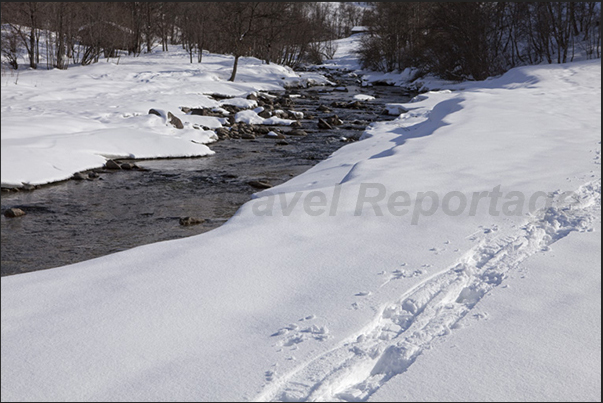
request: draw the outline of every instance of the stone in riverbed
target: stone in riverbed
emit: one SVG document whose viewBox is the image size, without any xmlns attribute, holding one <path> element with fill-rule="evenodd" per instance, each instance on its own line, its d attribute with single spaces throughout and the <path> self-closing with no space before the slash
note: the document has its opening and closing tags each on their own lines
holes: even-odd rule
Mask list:
<svg viewBox="0 0 603 403">
<path fill-rule="evenodd" d="M 270 111 L 266 110 L 265 110 L 261 112 L 257 115 L 265 119 L 272 117 L 272 113 Z"/>
<path fill-rule="evenodd" d="M 325 119 L 325 120 L 329 125 L 334 126 L 338 126 L 343 125 L 344 122 L 336 115 L 334 115 L 330 117 Z"/>
<path fill-rule="evenodd" d="M 272 131 L 269 127 L 256 125 L 257 126 L 253 126 L 253 130 L 256 135 L 265 135 Z"/>
<path fill-rule="evenodd" d="M 84 173 L 78 172 L 73 175 L 73 179 L 76 180 L 84 180 L 88 179 L 88 176 L 83 174 Z"/>
<path fill-rule="evenodd" d="M 182 217 L 184 218 L 180 218 L 179 223 L 183 226 L 187 226 L 201 224 L 206 221 L 205 220 L 196 218 L 194 217 Z"/>
<path fill-rule="evenodd" d="M 265 138 L 274 139 L 285 139 L 285 137 L 283 134 L 273 131 L 269 131 L 265 136 Z"/>
<path fill-rule="evenodd" d="M 37 188 L 36 187 L 36 186 L 26 183 L 23 183 L 21 190 L 27 191 L 31 191 Z"/>
<path fill-rule="evenodd" d="M 364 107 L 364 105 L 359 101 L 354 101 L 346 105 L 346 108 L 351 109 L 363 109 Z"/>
<path fill-rule="evenodd" d="M 262 189 L 267 189 L 272 187 L 272 185 L 268 183 L 267 182 L 254 180 L 255 181 L 249 181 L 248 184 L 253 187 L 255 188 Z"/>
<path fill-rule="evenodd" d="M 333 128 L 328 122 L 323 119 L 319 119 L 318 123 L 318 127 L 319 129 L 328 130 L 332 130 Z"/>
<path fill-rule="evenodd" d="M 293 136 L 307 136 L 307 134 L 304 130 L 296 129 L 288 132 L 287 134 Z"/>
<path fill-rule="evenodd" d="M 26 215 L 26 213 L 22 210 L 18 208 L 10 208 L 4 212 L 5 217 L 9 218 L 13 218 L 20 217 Z"/>
<path fill-rule="evenodd" d="M 219 128 L 215 130 L 215 133 L 218 135 L 219 139 L 226 139 L 230 138 L 230 133 L 228 129 L 224 128 Z"/>
<path fill-rule="evenodd" d="M 120 170 L 122 169 L 120 164 L 113 160 L 108 160 L 105 164 L 105 168 L 111 170 Z"/>
</svg>

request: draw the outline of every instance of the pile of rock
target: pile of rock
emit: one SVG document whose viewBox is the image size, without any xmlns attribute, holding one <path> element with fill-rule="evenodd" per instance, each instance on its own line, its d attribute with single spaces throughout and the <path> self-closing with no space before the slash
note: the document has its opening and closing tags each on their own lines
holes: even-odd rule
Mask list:
<svg viewBox="0 0 603 403">
<path fill-rule="evenodd" d="M 108 170 L 141 170 L 143 169 L 134 163 L 128 162 L 122 162 L 118 160 L 108 160 L 105 164 L 104 168 Z"/>
</svg>

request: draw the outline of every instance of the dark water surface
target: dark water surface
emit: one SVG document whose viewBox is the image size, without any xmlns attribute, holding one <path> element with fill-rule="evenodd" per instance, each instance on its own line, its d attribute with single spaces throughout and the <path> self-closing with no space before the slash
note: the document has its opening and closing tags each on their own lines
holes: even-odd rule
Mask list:
<svg viewBox="0 0 603 403">
<path fill-rule="evenodd" d="M 119 171 L 101 174 L 101 178 L 90 181 L 66 181 L 31 191 L 1 193 L 1 211 L 14 207 L 22 208 L 28 215 L 17 218 L 1 217 L 1 276 L 62 266 L 155 242 L 186 237 L 206 232 L 223 224 L 259 189 L 249 186 L 248 181 L 260 180 L 278 185 L 304 172 L 346 144 L 340 137 L 354 138 L 361 135 L 365 126 L 374 121 L 395 118 L 381 114 L 386 102 L 407 102 L 410 97 L 397 87 L 383 87 L 359 88 L 349 79 L 343 79 L 350 92 L 338 92 L 328 88 L 316 87 L 306 90 L 292 91 L 303 96 L 292 100 L 294 104 L 290 109 L 312 114 L 316 118 L 302 121 L 307 137 L 286 136 L 288 145 L 279 145 L 276 140 L 263 138 L 252 140 L 223 140 L 208 146 L 217 153 L 213 156 L 189 159 L 140 160 L 135 162 L 146 171 Z M 323 113 L 316 110 L 319 105 L 329 106 L 333 101 L 351 101 L 357 93 L 379 96 L 376 100 L 364 103 L 367 107 L 361 110 L 334 108 L 332 113 Z M 333 130 L 317 130 L 318 117 L 326 117 L 337 114 L 345 123 Z M 206 220 L 201 225 L 180 226 L 179 219 L 187 216 L 196 217 Z"/>
</svg>

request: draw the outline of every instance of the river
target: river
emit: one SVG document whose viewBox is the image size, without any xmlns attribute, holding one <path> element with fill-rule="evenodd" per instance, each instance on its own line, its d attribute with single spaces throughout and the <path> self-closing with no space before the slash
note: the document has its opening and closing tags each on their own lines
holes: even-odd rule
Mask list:
<svg viewBox="0 0 603 403">
<path fill-rule="evenodd" d="M 146 244 L 191 236 L 209 231 L 222 225 L 259 189 L 250 185 L 250 181 L 261 181 L 276 186 L 306 171 L 346 144 L 341 138 L 357 139 L 371 122 L 396 118 L 382 113 L 386 103 L 408 102 L 411 97 L 400 88 L 387 86 L 359 87 L 355 78 L 343 74 L 335 77 L 347 91 L 332 87 L 317 87 L 287 91 L 293 104 L 289 109 L 313 115 L 312 119 L 300 120 L 308 136 L 288 136 L 283 142 L 268 138 L 222 140 L 209 145 L 216 153 L 210 157 L 177 159 L 137 160 L 136 164 L 145 169 L 102 172 L 97 180 L 70 180 L 41 187 L 31 191 L 1 192 L 1 211 L 15 207 L 23 210 L 28 214 L 17 218 L 1 217 L 1 275 L 5 276 L 62 266 L 102 256 Z M 351 103 L 356 94 L 373 95 L 376 99 L 364 102 L 362 110 L 332 107 L 333 102 Z M 322 130 L 317 127 L 318 118 L 330 117 L 335 114 L 345 123 L 330 130 Z M 182 217 L 195 217 L 204 220 L 201 224 L 184 226 L 179 223 Z M 328 106 L 332 112 L 317 111 L 319 105 Z"/>
</svg>

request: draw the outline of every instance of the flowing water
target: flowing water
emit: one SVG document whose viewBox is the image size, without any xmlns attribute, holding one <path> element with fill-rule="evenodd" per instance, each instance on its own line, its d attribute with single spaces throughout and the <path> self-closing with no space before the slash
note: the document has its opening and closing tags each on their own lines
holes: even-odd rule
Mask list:
<svg viewBox="0 0 603 403">
<path fill-rule="evenodd" d="M 341 138 L 358 138 L 370 122 L 396 118 L 382 114 L 385 103 L 408 101 L 411 97 L 400 88 L 383 86 L 360 89 L 352 78 L 339 77 L 349 92 L 334 91 L 331 87 L 317 87 L 294 91 L 293 106 L 287 109 L 309 113 L 315 117 L 311 120 L 302 120 L 303 128 L 309 134 L 304 137 L 287 136 L 285 143 L 267 138 L 258 138 L 254 140 L 223 140 L 209 145 L 216 153 L 209 157 L 182 159 L 138 160 L 136 164 L 145 169 L 101 173 L 100 178 L 90 181 L 71 180 L 42 187 L 33 191 L 3 192 L 1 198 L 2 212 L 15 206 L 27 212 L 26 216 L 15 218 L 1 217 L 1 276 L 9 275 L 62 266 L 155 242 L 186 237 L 206 232 L 225 223 L 258 189 L 249 185 L 249 181 L 261 181 L 278 185 L 304 172 L 346 144 Z M 364 102 L 364 109 L 331 108 L 331 113 L 316 111 L 319 105 L 329 106 L 334 102 L 353 101 L 353 96 L 359 93 L 376 96 L 375 100 Z M 345 123 L 331 130 L 319 130 L 317 124 L 318 118 L 337 114 Z M 198 225 L 182 226 L 179 219 L 186 216 L 202 218 L 204 222 Z"/>
</svg>

